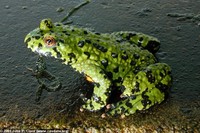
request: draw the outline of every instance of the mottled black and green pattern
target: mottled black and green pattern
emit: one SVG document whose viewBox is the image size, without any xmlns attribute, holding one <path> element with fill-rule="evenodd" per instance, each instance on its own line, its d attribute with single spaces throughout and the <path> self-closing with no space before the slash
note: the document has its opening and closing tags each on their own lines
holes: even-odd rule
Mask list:
<svg viewBox="0 0 200 133">
<path fill-rule="evenodd" d="M 160 46 L 160 42 L 155 38 L 141 33 L 131 32 L 117 32 L 109 34 L 107 33 L 96 33 L 83 28 L 78 28 L 74 26 L 64 25 L 61 23 L 54 23 L 54 25 L 50 19 L 43 19 L 41 22 L 39 27 L 29 33 L 25 38 L 25 42 L 32 51 L 45 56 L 51 56 L 55 58 L 63 60 L 64 63 L 72 66 L 76 70 L 91 78 L 91 79 L 94 84 L 94 88 L 92 97 L 87 99 L 86 103 L 81 107 L 91 111 L 96 111 L 105 108 L 106 110 L 106 114 L 111 115 L 121 114 L 126 116 L 134 113 L 138 110 L 145 110 L 155 104 L 160 103 L 165 99 L 166 92 L 170 88 L 172 79 L 170 75 L 171 71 L 170 67 L 164 63 L 158 63 L 154 55 L 158 50 Z M 112 95 L 116 89 L 121 97 Z M 115 98 L 119 100 L 110 99 Z"/>
</svg>

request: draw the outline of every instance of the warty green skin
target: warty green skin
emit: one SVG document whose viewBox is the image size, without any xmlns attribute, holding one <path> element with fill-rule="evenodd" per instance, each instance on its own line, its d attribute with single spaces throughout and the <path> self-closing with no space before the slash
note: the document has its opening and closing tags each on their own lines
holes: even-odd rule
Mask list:
<svg viewBox="0 0 200 133">
<path fill-rule="evenodd" d="M 115 115 L 119 114 L 127 116 L 134 113 L 138 110 L 145 110 L 155 104 L 160 103 L 164 100 L 167 92 L 171 85 L 171 69 L 166 63 L 158 63 L 154 55 L 154 53 L 158 51 L 160 43 L 156 38 L 141 33 L 121 31 L 109 34 L 107 33 L 102 34 L 89 31 L 88 29 L 78 28 L 74 26 L 64 25 L 60 23 L 54 23 L 54 25 L 50 19 L 43 19 L 41 22 L 39 27 L 29 33 L 25 38 L 25 42 L 32 51 L 44 56 L 51 56 L 55 58 L 63 60 L 64 63 L 72 66 L 76 70 L 91 78 L 94 85 L 92 97 L 86 101 L 82 108 L 92 111 L 97 111 L 107 106 L 106 114 L 111 115 Z M 118 89 L 121 93 L 119 100 L 115 103 L 109 103 L 111 94 L 114 89 Z M 45 38 L 53 38 L 56 44 L 52 46 L 47 46 Z"/>
</svg>

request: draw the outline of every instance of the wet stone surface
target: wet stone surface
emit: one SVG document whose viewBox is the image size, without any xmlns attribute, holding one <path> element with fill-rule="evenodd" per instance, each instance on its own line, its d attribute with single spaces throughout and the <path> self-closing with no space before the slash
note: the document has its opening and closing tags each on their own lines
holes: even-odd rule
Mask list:
<svg viewBox="0 0 200 133">
<path fill-rule="evenodd" d="M 94 0 L 89 4 L 78 11 L 70 18 L 74 25 L 91 28 L 98 32 L 110 32 L 126 30 L 137 31 L 152 35 L 160 39 L 161 43 L 161 48 L 158 53 L 157 56 L 161 62 L 165 62 L 172 67 L 173 79 L 173 85 L 168 99 L 162 104 L 154 107 L 147 111 L 137 113 L 124 119 L 116 117 L 105 118 L 105 119 L 100 118 L 101 113 L 83 112 L 82 114 L 79 110 L 81 103 L 79 99 L 80 89 L 86 89 L 88 85 L 82 76 L 69 67 L 56 60 L 49 58 L 45 58 L 47 64 L 48 70 L 59 78 L 63 84 L 63 88 L 57 92 L 43 92 L 40 102 L 35 102 L 35 92 L 38 85 L 36 80 L 27 69 L 27 67 L 34 68 L 38 56 L 30 51 L 23 42 L 25 36 L 28 32 L 37 27 L 41 19 L 50 18 L 55 22 L 60 20 L 66 15 L 66 11 L 81 3 L 79 0 L 56 1 L 50 0 L 48 2 L 40 0 L 31 0 L 27 1 L 23 0 L 1 0 L 0 9 L 1 20 L 0 21 L 0 38 L 1 42 L 0 57 L 0 114 L 0 129 L 69 129 L 72 131 L 84 131 L 93 132 L 97 131 L 118 132 L 154 132 L 176 132 L 200 132 L 200 81 L 200 44 L 199 46 L 200 38 L 199 21 L 198 17 L 200 1 L 196 0 L 181 0 L 177 1 L 171 0 L 154 1 L 137 0 L 133 2 L 132 0 L 120 1 L 122 0 L 108 1 L 104 0 L 100 1 Z M 65 9 L 61 12 L 56 11 L 59 9 Z M 182 17 L 181 21 L 176 17 Z M 187 16 L 192 14 L 194 16 Z"/>
</svg>

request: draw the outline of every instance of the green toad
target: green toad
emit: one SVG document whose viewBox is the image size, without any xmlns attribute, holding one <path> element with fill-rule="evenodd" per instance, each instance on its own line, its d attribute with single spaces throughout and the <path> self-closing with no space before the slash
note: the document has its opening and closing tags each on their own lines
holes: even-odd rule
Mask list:
<svg viewBox="0 0 200 133">
<path fill-rule="evenodd" d="M 156 104 L 160 103 L 164 100 L 169 88 L 170 88 L 172 79 L 170 74 L 171 70 L 167 64 L 163 63 L 158 63 L 154 55 L 158 50 L 160 46 L 160 42 L 156 38 L 142 33 L 130 32 L 117 32 L 109 34 L 110 33 L 96 33 L 83 28 L 79 28 L 75 26 L 65 25 L 61 23 L 54 23 L 49 19 L 43 19 L 40 24 L 39 27 L 29 33 L 25 38 L 25 42 L 32 51 L 44 56 L 49 56 L 63 60 L 64 63 L 74 68 L 75 70 L 85 74 L 94 85 L 94 89 L 91 98 L 88 98 L 82 108 L 91 111 L 105 110 L 105 114 L 110 115 L 116 115 L 118 114 L 126 116 L 134 113 L 138 110 L 144 110 Z"/>
</svg>

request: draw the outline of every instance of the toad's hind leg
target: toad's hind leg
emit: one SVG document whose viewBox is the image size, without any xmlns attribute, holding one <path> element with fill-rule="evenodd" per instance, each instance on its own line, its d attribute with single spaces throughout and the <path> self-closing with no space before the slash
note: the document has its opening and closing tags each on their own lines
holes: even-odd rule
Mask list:
<svg viewBox="0 0 200 133">
<path fill-rule="evenodd" d="M 163 63 L 157 63 L 147 67 L 145 70 L 139 72 L 131 78 L 131 74 L 127 75 L 125 79 L 124 80 L 123 85 L 125 89 L 123 93 L 122 94 L 122 100 L 115 104 L 112 104 L 110 109 L 107 113 L 108 115 L 112 115 L 123 114 L 126 116 L 133 114 L 138 110 L 144 110 L 149 108 L 155 104 L 160 103 L 165 99 L 166 94 L 170 88 L 172 79 L 170 75 L 171 71 L 169 66 L 167 64 Z"/>
</svg>

